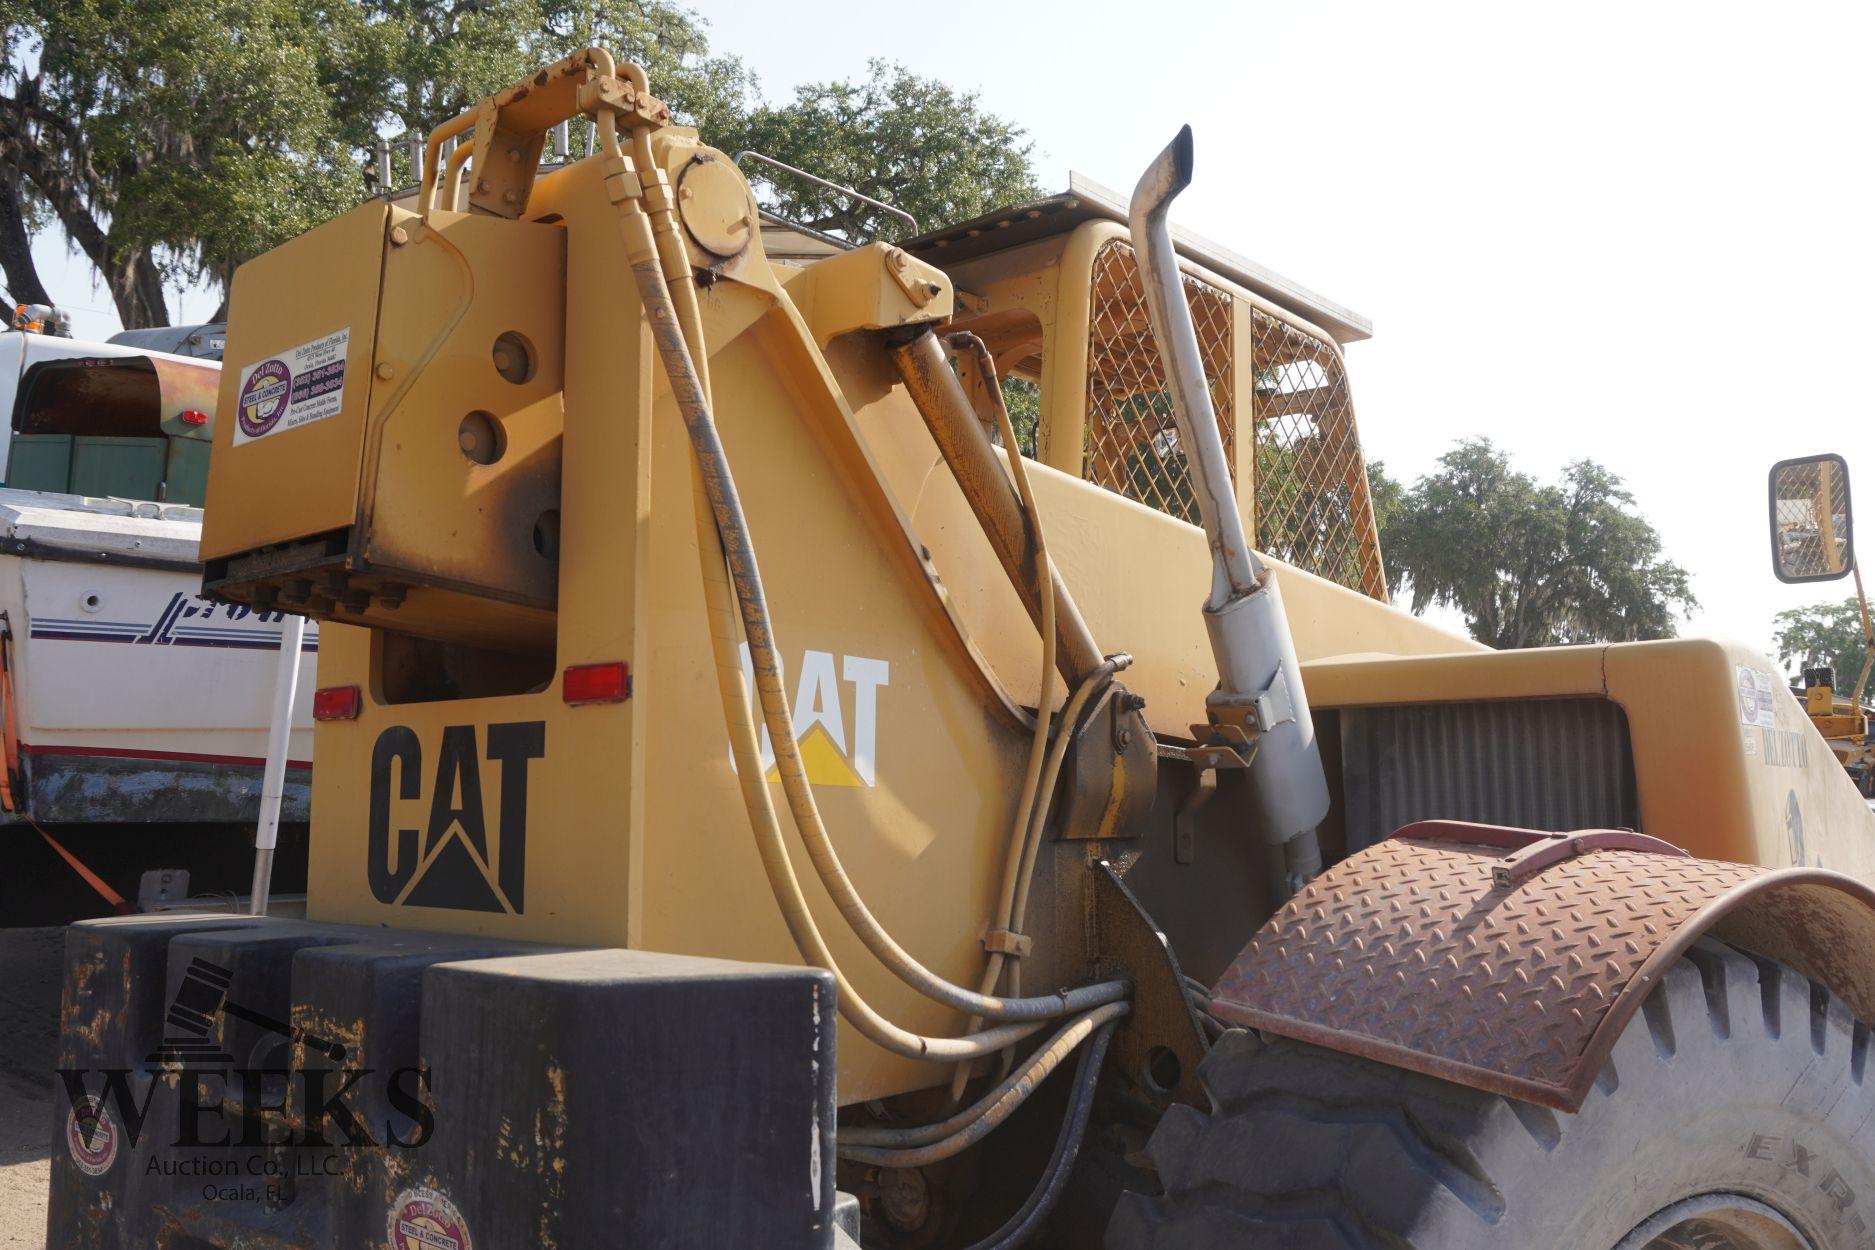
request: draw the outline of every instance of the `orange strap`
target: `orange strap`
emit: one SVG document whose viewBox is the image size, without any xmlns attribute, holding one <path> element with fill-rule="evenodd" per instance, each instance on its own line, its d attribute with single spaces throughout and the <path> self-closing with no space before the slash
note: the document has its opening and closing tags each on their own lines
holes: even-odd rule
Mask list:
<svg viewBox="0 0 1875 1250">
<path fill-rule="evenodd" d="M 19 757 L 15 694 L 12 680 L 10 623 L 0 612 L 0 807 L 9 812 L 19 812 L 13 785 L 18 775 Z M 21 817 L 85 882 L 120 914 L 129 914 L 134 910 L 122 896 L 33 820 L 22 813 Z"/>
<path fill-rule="evenodd" d="M 36 830 L 40 835 L 90 887 L 109 903 L 121 915 L 130 914 L 133 910 L 125 899 L 40 826 L 27 817 L 25 822 Z"/>
<path fill-rule="evenodd" d="M 0 807 L 9 812 L 18 811 L 19 807 L 14 791 L 19 772 L 19 748 L 16 701 L 12 678 L 10 621 L 0 612 L 0 704 L 4 705 L 0 718 L 0 745 L 4 752 L 3 766 L 0 770 Z"/>
</svg>

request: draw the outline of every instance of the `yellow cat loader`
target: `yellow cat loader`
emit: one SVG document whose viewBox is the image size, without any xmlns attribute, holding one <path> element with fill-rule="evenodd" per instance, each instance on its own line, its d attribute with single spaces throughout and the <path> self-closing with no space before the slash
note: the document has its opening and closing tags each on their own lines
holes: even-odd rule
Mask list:
<svg viewBox="0 0 1875 1250">
<path fill-rule="evenodd" d="M 1340 344 L 1366 335 L 1362 318 L 1169 223 L 1170 204 L 1193 175 L 1189 130 L 1152 162 L 1128 203 L 1091 185 L 895 245 L 814 241 L 768 221 L 735 162 L 671 119 L 642 71 L 593 49 L 546 68 L 434 131 L 415 196 L 374 200 L 249 263 L 236 275 L 202 550 L 211 595 L 322 620 L 307 918 L 176 916 L 86 922 L 69 933 L 49 1241 L 56 1248 L 991 1247 L 1855 1247 L 1875 1237 L 1875 1084 L 1867 1073 L 1875 988 L 1875 835 L 1869 812 L 1764 657 L 1697 639 L 1493 653 L 1389 606 Z M 1022 455 L 1001 397 L 1016 378 L 1040 392 L 1035 455 Z M 594 125 L 594 155 L 543 168 L 543 145 L 568 118 Z"/>
</svg>

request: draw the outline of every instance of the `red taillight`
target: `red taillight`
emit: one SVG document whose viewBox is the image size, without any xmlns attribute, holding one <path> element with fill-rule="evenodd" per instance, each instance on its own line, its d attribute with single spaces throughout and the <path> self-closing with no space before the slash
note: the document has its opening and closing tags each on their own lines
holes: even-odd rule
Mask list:
<svg viewBox="0 0 1875 1250">
<path fill-rule="evenodd" d="M 188 409 L 179 413 L 179 419 L 185 424 L 196 426 L 202 426 L 208 424 L 209 416 L 204 410 Z"/>
<path fill-rule="evenodd" d="M 361 691 L 357 685 L 318 689 L 314 694 L 312 714 L 314 719 L 321 721 L 348 720 L 356 719 L 361 709 Z"/>
<path fill-rule="evenodd" d="M 572 705 L 621 702 L 631 696 L 631 682 L 629 665 L 623 661 L 571 666 L 563 671 L 563 697 L 565 702 Z"/>
</svg>

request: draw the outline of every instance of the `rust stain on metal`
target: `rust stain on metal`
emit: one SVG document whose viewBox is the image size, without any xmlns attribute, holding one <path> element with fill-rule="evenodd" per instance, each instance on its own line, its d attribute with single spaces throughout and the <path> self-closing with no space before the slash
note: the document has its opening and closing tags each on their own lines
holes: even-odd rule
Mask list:
<svg viewBox="0 0 1875 1250">
<path fill-rule="evenodd" d="M 304 1004 L 295 1004 L 292 1011 L 292 1023 L 305 1035 L 292 1042 L 293 1063 L 296 1068 L 308 1067 L 308 1037 L 322 1042 L 335 1043 L 343 1049 L 346 1058 L 340 1062 L 356 1067 L 368 1067 L 370 1062 L 365 1053 L 365 1023 L 357 1015 L 343 1018 Z M 318 1058 L 323 1062 L 331 1062 L 322 1052 Z M 312 1050 L 317 1053 L 322 1049 L 316 1045 Z"/>
<path fill-rule="evenodd" d="M 93 949 L 83 958 L 69 961 L 66 970 L 66 984 L 61 1000 L 60 1022 L 61 1036 L 81 1043 L 79 1053 L 102 1054 L 105 1028 L 111 1017 L 92 987 L 106 975 L 104 950 Z M 120 952 L 118 974 L 123 986 L 121 1001 L 129 1002 L 130 971 L 128 951 Z"/>
<path fill-rule="evenodd" d="M 539 1152 L 538 1170 L 543 1186 L 542 1208 L 537 1227 L 535 1243 L 542 1250 L 553 1250 L 558 1244 L 554 1231 L 557 1216 L 563 1202 L 567 1126 L 567 1095 L 565 1070 L 555 1061 L 549 1060 L 546 1075 L 552 1094 L 548 1102 L 535 1113 L 535 1144 Z"/>
<path fill-rule="evenodd" d="M 1579 1108 L 1621 1030 L 1674 960 L 1705 932 L 1784 962 L 1841 993 L 1861 1019 L 1875 1018 L 1875 974 L 1846 956 L 1875 940 L 1875 892 L 1848 877 L 1813 869 L 1782 870 L 1621 849 L 1593 850 L 1555 863 L 1506 890 L 1493 884 L 1492 869 L 1519 844 L 1511 837 L 1492 845 L 1398 835 L 1337 864 L 1306 887 L 1260 930 L 1215 986 L 1212 1010 L 1218 1018 L 1570 1112 Z"/>
</svg>

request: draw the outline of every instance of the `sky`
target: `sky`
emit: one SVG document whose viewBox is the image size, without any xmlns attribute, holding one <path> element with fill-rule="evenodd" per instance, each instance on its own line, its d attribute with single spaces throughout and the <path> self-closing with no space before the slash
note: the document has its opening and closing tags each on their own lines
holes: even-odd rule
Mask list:
<svg viewBox="0 0 1875 1250">
<path fill-rule="evenodd" d="M 925 7 L 819 0 L 810 16 L 778 21 L 773 0 L 696 0 L 716 50 L 743 56 L 773 99 L 801 83 L 861 76 L 875 56 L 980 93 L 983 106 L 1028 128 L 1043 185 L 1064 188 L 1069 168 L 1123 191 L 1183 122 L 1196 130 L 1196 176 L 1174 219 L 1373 320 L 1374 338 L 1346 349 L 1367 454 L 1410 482 L 1462 436 L 1487 435 L 1540 479 L 1585 456 L 1621 474 L 1701 600 L 1680 632 L 1734 637 L 1768 650 L 1776 610 L 1846 597 L 1848 583 L 1785 587 L 1770 574 L 1765 477 L 1772 461 L 1827 450 L 1846 455 L 1875 526 L 1875 400 L 1865 384 L 1875 328 L 1875 246 L 1868 234 L 1875 5 L 1649 3 L 1547 5 L 1412 3 L 1015 3 L 943 14 Z M 77 334 L 100 337 L 117 327 L 107 299 L 55 238 L 37 247 L 53 295 L 73 309 Z M 199 291 L 181 299 L 182 319 L 205 318 L 217 299 Z"/>
</svg>

